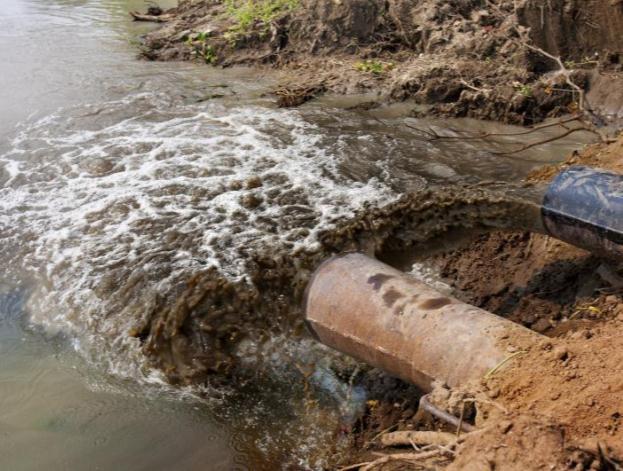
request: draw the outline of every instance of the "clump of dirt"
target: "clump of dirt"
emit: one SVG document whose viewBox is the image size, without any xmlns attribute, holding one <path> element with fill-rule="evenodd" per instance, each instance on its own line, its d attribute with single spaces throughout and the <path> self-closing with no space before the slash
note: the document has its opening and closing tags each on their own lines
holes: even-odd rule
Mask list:
<svg viewBox="0 0 623 471">
<path fill-rule="evenodd" d="M 468 435 L 458 450 L 457 457 L 447 469 L 476 471 L 500 469 L 512 471 L 539 470 L 545 469 L 560 470 L 589 470 L 608 469 L 608 463 L 595 451 L 568 444 L 563 429 L 554 423 L 523 415 L 511 415 L 485 430 Z"/>
<path fill-rule="evenodd" d="M 619 78 L 621 42 L 618 27 L 623 20 L 620 5 L 606 2 L 578 2 L 567 0 L 548 2 L 497 0 L 346 0 L 338 2 L 331 0 L 257 0 L 253 2 L 185 1 L 157 18 L 166 18 L 164 26 L 145 37 L 143 56 L 157 60 L 200 60 L 212 65 L 230 66 L 237 64 L 267 65 L 283 71 L 279 102 L 281 106 L 296 106 L 323 92 L 349 93 L 375 91 L 385 100 L 411 100 L 428 107 L 427 113 L 492 119 L 512 123 L 529 124 L 587 106 L 576 89 L 593 90 L 588 107 L 616 119 L 618 110 L 612 110 L 612 91 Z M 571 86 L 557 63 L 544 53 L 561 55 L 575 86 Z"/>
<path fill-rule="evenodd" d="M 602 324 L 594 322 L 557 338 L 545 341 L 518 358 L 512 366 L 488 381 L 486 385 L 497 397 L 498 402 L 512 410 L 525 412 L 556 422 L 564 432 L 567 443 L 575 443 L 582 448 L 596 450 L 599 442 L 617 457 L 623 457 L 623 376 L 620 370 L 623 359 L 623 340 L 620 334 L 623 321 L 623 304 L 617 301 L 613 312 L 617 317 Z"/>
</svg>

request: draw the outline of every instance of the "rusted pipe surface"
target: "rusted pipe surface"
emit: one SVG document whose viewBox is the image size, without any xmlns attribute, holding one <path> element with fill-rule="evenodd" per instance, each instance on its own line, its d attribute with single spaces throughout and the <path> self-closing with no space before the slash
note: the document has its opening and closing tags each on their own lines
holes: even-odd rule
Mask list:
<svg viewBox="0 0 623 471">
<path fill-rule="evenodd" d="M 507 320 L 439 293 L 416 279 L 362 254 L 354 253 L 331 258 L 318 268 L 309 284 L 305 299 L 305 313 L 308 326 L 322 343 L 418 385 L 425 390 L 430 390 L 432 381 L 439 380 L 452 387 L 483 376 L 509 356 L 509 347 L 515 344 L 525 345 L 537 342 L 542 336 Z"/>
</svg>

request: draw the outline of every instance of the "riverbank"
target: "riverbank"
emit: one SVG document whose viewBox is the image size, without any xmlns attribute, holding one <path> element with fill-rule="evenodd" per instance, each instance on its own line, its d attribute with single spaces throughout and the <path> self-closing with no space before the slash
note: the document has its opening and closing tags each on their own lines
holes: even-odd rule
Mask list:
<svg viewBox="0 0 623 471">
<path fill-rule="evenodd" d="M 549 1 L 547 6 L 531 0 L 460 1 L 358 0 L 333 1 L 289 0 L 267 0 L 253 4 L 231 1 L 180 2 L 179 6 L 154 17 L 141 18 L 163 22 L 161 28 L 145 36 L 142 55 L 153 60 L 195 60 L 222 67 L 245 64 L 275 68 L 281 72 L 281 81 L 275 92 L 281 107 L 298 105 L 323 93 L 377 93 L 379 102 L 414 100 L 414 114 L 479 118 L 527 125 L 582 109 L 593 112 L 597 125 L 620 118 L 618 111 L 623 101 L 620 50 L 623 46 L 618 32 L 623 24 L 623 11 L 619 3 L 590 1 L 579 6 L 568 0 Z"/>
</svg>

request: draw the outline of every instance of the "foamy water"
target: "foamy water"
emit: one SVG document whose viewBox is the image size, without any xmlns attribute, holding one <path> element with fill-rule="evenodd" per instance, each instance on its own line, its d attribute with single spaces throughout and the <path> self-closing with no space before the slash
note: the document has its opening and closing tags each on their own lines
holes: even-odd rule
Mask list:
<svg viewBox="0 0 623 471">
<path fill-rule="evenodd" d="M 337 142 L 332 150 L 321 146 L 323 130 L 301 118 L 297 111 L 283 111 L 251 106 L 230 108 L 217 104 L 185 105 L 160 95 L 137 94 L 118 101 L 61 112 L 24 126 L 12 143 L 12 150 L 1 157 L 4 184 L 0 192 L 0 229 L 4 237 L 2 260 L 10 267 L 20 267 L 14 276 L 33 275 L 41 288 L 30 304 L 32 320 L 47 327 L 73 330 L 81 343 L 103 332 L 106 344 L 133 350 L 138 342 L 126 335 L 132 324 L 125 325 L 122 317 L 107 311 L 108 300 L 102 295 L 108 285 L 120 282 L 108 278 L 123 264 L 125 275 L 141 281 L 155 272 L 163 275 L 144 284 L 141 294 L 145 300 L 171 289 L 172 285 L 195 272 L 215 267 L 226 277 L 237 281 L 246 275 L 245 261 L 240 252 L 269 247 L 286 247 L 293 252 L 314 247 L 317 230 L 340 218 L 349 216 L 366 202 L 389 201 L 394 195 L 389 188 L 374 178 L 362 184 L 340 175 L 337 169 L 347 159 Z M 113 331 L 119 338 L 109 338 Z"/>
</svg>

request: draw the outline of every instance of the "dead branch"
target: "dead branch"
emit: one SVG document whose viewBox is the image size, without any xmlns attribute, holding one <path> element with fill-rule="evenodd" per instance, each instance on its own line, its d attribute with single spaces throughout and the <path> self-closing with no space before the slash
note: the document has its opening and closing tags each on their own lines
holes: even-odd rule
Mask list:
<svg viewBox="0 0 623 471">
<path fill-rule="evenodd" d="M 345 468 L 342 468 L 341 471 L 346 471 L 349 469 L 359 469 L 359 471 L 370 471 L 384 464 L 394 461 L 400 461 L 413 462 L 420 461 L 435 457 L 445 453 L 445 451 L 440 449 L 430 451 L 421 453 L 408 453 L 386 454 L 375 460 L 366 463 L 362 463 Z"/>
<path fill-rule="evenodd" d="M 563 76 L 567 84 L 578 93 L 579 98 L 578 103 L 579 110 L 585 111 L 585 93 L 584 89 L 571 80 L 571 72 L 565 66 L 560 57 L 551 54 L 538 47 L 532 45 L 525 41 L 522 44 L 529 49 L 542 55 L 556 62 L 559 69 L 558 74 Z"/>
<path fill-rule="evenodd" d="M 131 11 L 130 14 L 133 17 L 134 21 L 154 22 L 161 23 L 169 21 L 172 19 L 172 15 L 165 15 L 167 14 L 157 15 L 141 14 L 137 12 Z"/>
<path fill-rule="evenodd" d="M 443 140 L 481 140 L 498 137 L 511 137 L 524 136 L 545 129 L 558 126 L 564 127 L 565 124 L 576 121 L 582 123 L 581 119 L 581 115 L 573 115 L 573 116 L 548 123 L 532 127 L 526 130 L 515 132 L 501 133 L 489 132 L 471 136 L 448 136 L 436 134 L 434 139 Z M 407 125 L 406 126 L 415 129 L 417 128 Z M 427 132 L 423 130 L 419 130 L 422 132 Z"/>
<path fill-rule="evenodd" d="M 380 438 L 381 445 L 385 447 L 412 445 L 438 445 L 445 446 L 455 444 L 457 441 L 457 437 L 453 434 L 445 432 L 423 431 L 399 431 L 384 434 Z"/>
<path fill-rule="evenodd" d="M 518 149 L 512 151 L 500 152 L 491 152 L 495 155 L 511 155 L 523 152 L 531 148 L 553 142 L 557 140 L 562 139 L 578 131 L 597 132 L 583 127 L 576 128 L 570 129 L 563 133 L 552 137 L 528 144 L 525 145 Z"/>
<path fill-rule="evenodd" d="M 459 82 L 466 87 L 471 90 L 479 93 L 482 93 L 486 94 L 490 92 L 490 90 L 479 88 L 471 84 L 462 78 L 461 78 Z"/>
<path fill-rule="evenodd" d="M 467 432 L 471 432 L 475 430 L 475 427 L 465 422 L 460 423 L 460 419 L 447 412 L 442 410 L 430 402 L 429 399 L 430 393 L 421 397 L 419 405 L 421 410 L 429 413 L 435 417 L 455 427 L 460 426 L 463 431 Z"/>
<path fill-rule="evenodd" d="M 405 123 L 404 122 L 404 126 L 411 129 L 426 135 L 429 136 L 430 140 L 435 140 L 439 139 L 444 136 L 441 136 L 433 131 L 430 127 L 426 130 L 409 125 Z"/>
</svg>

